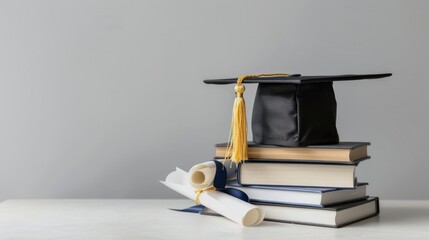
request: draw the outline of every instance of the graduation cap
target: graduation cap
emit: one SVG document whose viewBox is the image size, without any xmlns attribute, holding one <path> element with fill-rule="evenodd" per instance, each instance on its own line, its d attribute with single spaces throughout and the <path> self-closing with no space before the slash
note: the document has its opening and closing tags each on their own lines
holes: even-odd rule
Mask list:
<svg viewBox="0 0 429 240">
<path fill-rule="evenodd" d="M 382 78 L 391 76 L 391 73 L 375 74 L 319 76 L 302 76 L 298 74 L 292 74 L 275 73 L 267 74 L 245 75 L 238 78 L 203 80 L 208 84 L 236 84 L 235 88 L 236 98 L 234 102 L 232 121 L 226 156 L 237 163 L 247 159 L 247 127 L 245 106 L 243 95 L 245 88 L 243 83 L 258 83 L 252 117 L 253 142 L 260 144 L 286 146 L 294 147 L 321 144 L 335 144 L 339 142 L 339 138 L 336 127 L 336 101 L 332 82 Z"/>
</svg>

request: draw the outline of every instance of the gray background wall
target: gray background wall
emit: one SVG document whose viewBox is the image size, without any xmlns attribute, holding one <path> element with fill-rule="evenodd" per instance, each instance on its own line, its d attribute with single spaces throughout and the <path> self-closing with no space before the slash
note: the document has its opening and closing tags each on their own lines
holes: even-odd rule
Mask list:
<svg viewBox="0 0 429 240">
<path fill-rule="evenodd" d="M 202 79 L 238 76 L 245 73 L 282 72 L 309 74 L 329 74 L 394 72 L 390 79 L 335 84 L 338 103 L 338 128 L 342 140 L 371 141 L 371 160 L 359 165 L 358 175 L 361 180 L 370 182 L 370 193 L 388 199 L 429 199 L 426 176 L 429 166 L 427 154 L 429 84 L 427 78 L 429 46 L 429 1 L 209 1 L 82 1 L 0 1 L 0 199 L 15 198 L 99 198 L 168 198 L 179 196 L 157 183 L 177 166 L 186 169 L 213 156 L 215 142 L 224 142 L 228 134 L 233 95 L 232 86 L 209 86 L 202 84 Z M 250 109 L 256 86 L 249 86 L 245 95 Z"/>
</svg>

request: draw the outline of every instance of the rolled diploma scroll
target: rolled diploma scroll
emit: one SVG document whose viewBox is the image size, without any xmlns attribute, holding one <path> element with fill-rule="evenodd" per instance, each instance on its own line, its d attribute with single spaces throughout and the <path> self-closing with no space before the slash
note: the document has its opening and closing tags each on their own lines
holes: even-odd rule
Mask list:
<svg viewBox="0 0 429 240">
<path fill-rule="evenodd" d="M 193 166 L 189 171 L 189 181 L 192 186 L 197 189 L 203 189 L 212 186 L 215 177 L 216 171 L 216 166 L 213 161 L 209 161 Z M 224 166 L 227 171 L 227 179 L 235 178 L 236 174 L 236 163 L 231 164 L 231 160 L 225 160 Z"/>
<path fill-rule="evenodd" d="M 204 191 L 200 196 L 199 200 L 202 205 L 237 223 L 243 226 L 255 226 L 262 222 L 264 218 L 264 211 L 261 209 L 249 203 L 222 192 L 218 191 Z M 197 195 L 194 188 L 190 184 L 188 180 L 188 173 L 178 168 L 175 171 L 170 173 L 167 177 L 165 181 L 161 181 L 164 185 L 194 201 Z"/>
</svg>

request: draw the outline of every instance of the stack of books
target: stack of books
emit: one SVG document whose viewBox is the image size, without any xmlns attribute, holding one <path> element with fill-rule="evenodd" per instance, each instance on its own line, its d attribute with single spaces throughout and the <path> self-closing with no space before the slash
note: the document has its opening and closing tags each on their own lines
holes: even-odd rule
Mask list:
<svg viewBox="0 0 429 240">
<path fill-rule="evenodd" d="M 248 195 L 252 202 L 265 210 L 265 220 L 332 227 L 339 227 L 377 215 L 379 211 L 378 197 L 367 197 L 367 183 L 358 182 L 354 172 L 359 163 L 370 158 L 367 152 L 368 142 L 340 142 L 339 144 L 329 145 L 314 145 L 306 147 L 282 147 L 249 143 L 248 155 L 250 159 L 238 165 L 237 177 L 236 181 L 228 182 L 228 186 L 240 189 Z M 226 152 L 226 144 L 216 144 L 216 159 L 224 159 Z"/>
</svg>

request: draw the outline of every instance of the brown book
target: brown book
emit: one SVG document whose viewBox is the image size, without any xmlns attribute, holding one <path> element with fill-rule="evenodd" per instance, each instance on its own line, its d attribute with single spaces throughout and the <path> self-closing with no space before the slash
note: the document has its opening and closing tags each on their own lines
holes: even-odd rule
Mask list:
<svg viewBox="0 0 429 240">
<path fill-rule="evenodd" d="M 309 161 L 346 162 L 351 162 L 368 158 L 367 147 L 371 143 L 367 142 L 341 142 L 337 144 L 327 145 L 313 145 L 305 147 L 284 147 L 268 145 L 260 145 L 249 142 L 248 155 L 250 159 L 260 159 L 258 160 L 268 159 L 271 161 L 279 160 L 280 161 L 296 160 L 303 161 Z M 215 158 L 224 158 L 226 153 L 226 143 L 216 145 L 216 153 Z"/>
</svg>

